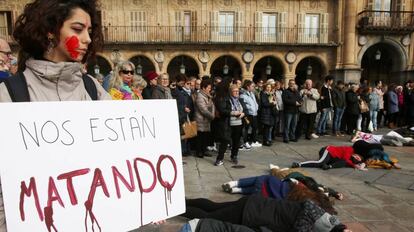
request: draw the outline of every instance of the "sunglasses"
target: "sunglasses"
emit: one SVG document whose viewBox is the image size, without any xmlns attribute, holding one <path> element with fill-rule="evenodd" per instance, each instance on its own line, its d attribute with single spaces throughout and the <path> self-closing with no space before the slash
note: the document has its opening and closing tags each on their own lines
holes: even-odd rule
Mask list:
<svg viewBox="0 0 414 232">
<path fill-rule="evenodd" d="M 121 70 L 120 72 L 123 74 L 127 75 L 128 74 L 133 75 L 134 73 L 134 71 L 132 70 Z"/>
</svg>

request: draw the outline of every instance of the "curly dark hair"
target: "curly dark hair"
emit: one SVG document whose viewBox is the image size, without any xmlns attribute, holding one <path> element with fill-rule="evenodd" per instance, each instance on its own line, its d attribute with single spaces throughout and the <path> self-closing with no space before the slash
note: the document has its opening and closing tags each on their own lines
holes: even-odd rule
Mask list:
<svg viewBox="0 0 414 232">
<path fill-rule="evenodd" d="M 88 50 L 82 61 L 84 63 L 98 51 L 103 46 L 103 38 L 102 29 L 97 11 L 98 5 L 97 0 L 36 0 L 26 5 L 23 12 L 18 18 L 15 24 L 15 29 L 13 33 L 13 36 L 16 42 L 20 45 L 18 70 L 24 70 L 26 60 L 31 57 L 38 59 L 43 58 L 44 52 L 48 49 L 49 41 L 47 37 L 48 33 L 52 33 L 55 37 L 53 43 L 57 44 L 59 40 L 60 30 L 67 19 L 71 17 L 74 9 L 79 8 L 90 14 L 92 30 L 90 37 L 92 41 L 89 45 Z"/>
</svg>

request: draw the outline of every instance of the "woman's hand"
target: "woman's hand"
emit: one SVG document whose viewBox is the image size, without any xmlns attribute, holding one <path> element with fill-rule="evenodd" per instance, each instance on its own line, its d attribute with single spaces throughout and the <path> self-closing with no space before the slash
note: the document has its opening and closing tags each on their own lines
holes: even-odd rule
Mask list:
<svg viewBox="0 0 414 232">
<path fill-rule="evenodd" d="M 159 221 L 153 222 L 150 224 L 156 225 L 160 225 L 165 223 L 167 221 L 165 220 L 161 220 Z"/>
</svg>

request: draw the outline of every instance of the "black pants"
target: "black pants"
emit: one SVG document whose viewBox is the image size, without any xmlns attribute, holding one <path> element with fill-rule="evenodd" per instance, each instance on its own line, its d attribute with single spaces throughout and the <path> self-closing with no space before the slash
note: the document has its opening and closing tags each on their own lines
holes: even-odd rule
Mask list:
<svg viewBox="0 0 414 232">
<path fill-rule="evenodd" d="M 209 143 L 210 133 L 211 132 L 206 132 L 198 131 L 197 134 L 196 152 L 196 155 L 204 155 L 205 151 L 206 153 L 206 148 Z"/>
<path fill-rule="evenodd" d="M 384 111 L 385 110 L 381 109 L 378 111 L 377 118 L 377 127 L 379 128 L 383 127 L 381 125 L 382 119 L 384 116 L 384 124 L 382 125 L 385 125 L 385 122 Z"/>
<path fill-rule="evenodd" d="M 368 132 L 368 128 L 370 121 L 370 117 L 369 112 L 364 112 L 366 113 L 361 113 L 362 117 L 361 126 L 361 130 L 364 132 Z"/>
<path fill-rule="evenodd" d="M 249 124 L 247 124 L 244 126 L 244 130 L 243 137 L 244 142 L 247 142 L 252 143 L 257 141 L 257 131 L 258 125 L 257 116 L 247 115 L 247 119 L 249 122 Z M 251 132 L 249 135 L 249 128 L 251 128 Z"/>
<path fill-rule="evenodd" d="M 347 113 L 346 117 L 347 127 L 347 132 L 348 134 L 352 134 L 353 132 L 356 128 L 357 127 L 358 115 L 354 115 L 354 114 Z"/>
<path fill-rule="evenodd" d="M 316 113 L 307 114 L 303 113 L 300 113 L 298 125 L 296 128 L 296 139 L 298 139 L 301 137 L 302 133 L 303 129 L 304 130 L 306 139 L 307 138 L 310 138 L 311 134 L 313 133 L 314 129 L 316 114 Z"/>
<path fill-rule="evenodd" d="M 199 218 L 211 218 L 235 224 L 242 224 L 243 211 L 248 198 L 249 197 L 243 197 L 236 201 L 230 202 L 217 203 L 204 198 L 194 199 L 190 199 L 186 200 L 186 212 L 182 216 L 186 217 L 190 219 Z"/>
<path fill-rule="evenodd" d="M 231 126 L 231 135 L 232 143 L 231 154 L 231 158 L 237 158 L 239 148 L 240 144 L 240 139 L 242 134 L 243 126 L 244 125 L 240 125 L 238 126 Z"/>
<path fill-rule="evenodd" d="M 388 123 L 393 123 L 395 126 L 397 122 L 398 112 L 395 113 L 389 114 L 388 117 Z"/>
<path fill-rule="evenodd" d="M 217 158 L 216 159 L 217 161 L 225 159 L 224 158 L 224 153 L 225 153 L 230 142 L 228 138 L 220 138 L 219 140 L 218 138 L 219 145 Z"/>
<path fill-rule="evenodd" d="M 309 167 L 320 168 L 324 165 L 331 165 L 333 169 L 334 168 L 338 168 L 345 167 L 346 165 L 346 161 L 341 159 L 331 157 L 329 153 L 326 149 L 326 147 L 325 147 L 321 149 L 319 153 L 319 157 L 320 159 L 316 161 L 309 161 L 301 162 L 300 165 L 302 167 Z"/>
</svg>

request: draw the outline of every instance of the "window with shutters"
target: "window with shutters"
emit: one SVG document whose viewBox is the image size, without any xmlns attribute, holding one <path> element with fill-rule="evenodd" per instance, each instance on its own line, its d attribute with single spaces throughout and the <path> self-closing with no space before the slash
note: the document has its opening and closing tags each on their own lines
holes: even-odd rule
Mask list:
<svg viewBox="0 0 414 232">
<path fill-rule="evenodd" d="M 319 35 L 320 31 L 319 30 L 319 15 L 317 14 L 307 14 L 305 15 L 304 30 L 304 36 L 306 41 L 304 42 L 313 43 L 317 42 Z"/>
<path fill-rule="evenodd" d="M 184 30 L 184 36 L 189 37 L 191 33 L 191 12 L 184 12 L 184 20 L 183 24 Z"/>
<path fill-rule="evenodd" d="M 272 35 L 270 36 L 275 36 L 276 34 L 277 16 L 277 14 L 275 13 L 263 13 L 262 20 L 262 29 L 263 35 L 267 36 Z"/>
<path fill-rule="evenodd" d="M 130 14 L 130 35 L 127 36 L 133 41 L 145 41 L 147 38 L 146 18 L 146 12 L 140 11 L 131 11 Z"/>
<path fill-rule="evenodd" d="M 219 34 L 223 36 L 229 36 L 233 35 L 234 31 L 234 12 L 220 12 L 219 15 Z"/>
<path fill-rule="evenodd" d="M 9 39 L 12 34 L 12 27 L 11 12 L 9 11 L 0 11 L 0 36 L 4 37 L 7 39 Z"/>
</svg>

